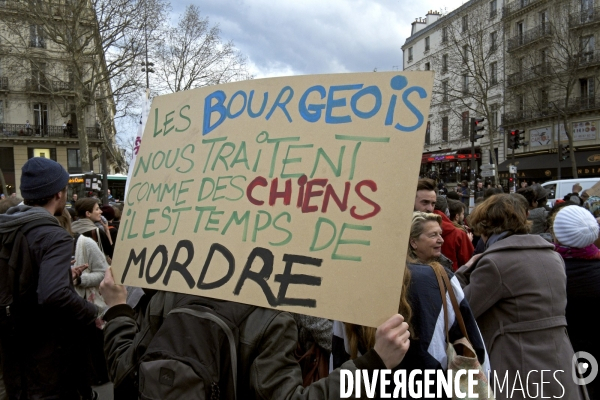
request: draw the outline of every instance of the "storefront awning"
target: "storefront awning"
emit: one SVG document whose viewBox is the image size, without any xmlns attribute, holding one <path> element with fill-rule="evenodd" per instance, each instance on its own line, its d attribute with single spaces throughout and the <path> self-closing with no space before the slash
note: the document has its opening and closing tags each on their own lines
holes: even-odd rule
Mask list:
<svg viewBox="0 0 600 400">
<path fill-rule="evenodd" d="M 449 152 L 445 153 L 437 153 L 423 154 L 422 159 L 422 163 L 433 163 L 444 162 L 471 160 L 472 158 L 479 159 L 481 155 L 478 153 L 475 154 L 474 157 L 470 154 L 457 154 L 457 152 Z"/>
<path fill-rule="evenodd" d="M 510 158 L 501 163 L 498 168 L 498 172 L 508 172 L 508 166 L 512 164 L 517 166 L 518 171 L 541 169 L 549 169 L 558 167 L 558 153 L 551 153 L 549 154 L 541 154 L 515 158 L 514 161 Z M 592 150 L 590 151 L 576 151 L 575 153 L 576 163 L 578 167 L 600 166 L 600 150 Z M 566 168 L 570 166 L 570 158 L 560 163 L 561 168 Z"/>
</svg>

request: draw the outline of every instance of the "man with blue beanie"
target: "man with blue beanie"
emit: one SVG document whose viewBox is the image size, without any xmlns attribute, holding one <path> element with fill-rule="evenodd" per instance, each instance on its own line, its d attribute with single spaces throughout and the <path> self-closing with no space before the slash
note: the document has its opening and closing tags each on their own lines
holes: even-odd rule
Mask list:
<svg viewBox="0 0 600 400">
<path fill-rule="evenodd" d="M 0 250 L 11 249 L 9 261 L 5 254 L 0 253 L 0 265 L 4 267 L 0 272 L 0 346 L 5 385 L 9 398 L 45 398 L 80 399 L 77 388 L 82 364 L 80 342 L 85 328 L 94 325 L 98 312 L 96 306 L 77 295 L 73 288 L 71 262 L 73 239 L 59 224 L 54 215 L 60 215 L 65 208 L 69 175 L 60 164 L 49 159 L 36 157 L 28 160 L 22 168 L 20 190 L 25 203 L 11 208 L 4 214 L 0 215 Z M 9 265 L 19 265 L 22 270 L 10 272 Z"/>
</svg>

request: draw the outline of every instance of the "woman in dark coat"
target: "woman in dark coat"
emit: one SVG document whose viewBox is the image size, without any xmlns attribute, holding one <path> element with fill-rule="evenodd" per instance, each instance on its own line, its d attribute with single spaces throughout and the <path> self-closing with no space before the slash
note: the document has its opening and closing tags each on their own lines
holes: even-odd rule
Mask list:
<svg viewBox="0 0 600 400">
<path fill-rule="evenodd" d="M 470 217 L 471 226 L 486 242 L 486 249 L 479 259 L 471 265 L 462 266 L 456 273 L 481 331 L 489 354 L 492 369 L 500 383 L 507 376 L 510 387 L 502 390 L 496 385 L 496 400 L 528 398 L 543 388 L 543 396 L 567 399 L 584 399 L 582 387 L 577 385 L 571 377 L 574 352 L 567 334 L 565 312 L 567 301 L 566 286 L 567 282 L 563 260 L 554 250 L 554 246 L 539 236 L 528 234 L 527 202 L 521 195 L 498 194 L 487 199 L 476 208 Z M 514 382 L 518 387 L 521 380 L 524 391 L 513 391 Z M 542 370 L 553 371 L 543 375 Z"/>
<path fill-rule="evenodd" d="M 598 310 L 600 306 L 600 252 L 594 243 L 598 238 L 599 232 L 598 223 L 590 211 L 575 205 L 571 205 L 563 208 L 555 215 L 551 229 L 554 238 L 556 251 L 560 254 L 565 263 L 567 279 L 567 301 L 566 316 L 568 324 L 567 330 L 575 352 L 586 352 L 591 354 L 596 360 L 600 360 L 600 346 L 596 329 L 591 328 L 590 317 L 590 310 Z M 596 378 L 587 387 L 591 399 L 599 398 L 600 394 L 600 378 Z"/>
</svg>

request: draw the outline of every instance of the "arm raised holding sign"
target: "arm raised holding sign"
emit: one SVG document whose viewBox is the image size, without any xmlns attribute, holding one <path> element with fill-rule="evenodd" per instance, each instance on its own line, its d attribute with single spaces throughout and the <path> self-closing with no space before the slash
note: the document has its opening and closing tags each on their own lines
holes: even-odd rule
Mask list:
<svg viewBox="0 0 600 400">
<path fill-rule="evenodd" d="M 374 349 L 363 356 L 345 363 L 328 377 L 303 388 L 301 370 L 294 356 L 298 338 L 296 324 L 290 313 L 255 307 L 239 326 L 239 342 L 237 349 L 238 370 L 244 372 L 237 378 L 237 393 L 244 393 L 244 398 L 301 399 L 331 399 L 340 398 L 340 369 L 349 370 L 353 374 L 356 369 L 374 370 L 388 368 L 400 364 L 410 345 L 408 327 L 401 315 L 395 314 L 377 329 Z M 145 317 L 139 327 L 133 317 L 133 310 L 125 304 L 126 294 L 124 287 L 116 284 L 109 268 L 100 288 L 106 302 L 110 307 L 105 316 L 107 323 L 105 329 L 105 352 L 111 377 L 116 389 L 130 384 L 138 378 L 134 373 L 140 359 L 144 354 L 168 313 L 187 297 L 201 303 L 204 298 L 158 291 L 151 299 Z M 184 335 L 176 340 L 183 340 L 204 340 L 198 335 Z"/>
</svg>

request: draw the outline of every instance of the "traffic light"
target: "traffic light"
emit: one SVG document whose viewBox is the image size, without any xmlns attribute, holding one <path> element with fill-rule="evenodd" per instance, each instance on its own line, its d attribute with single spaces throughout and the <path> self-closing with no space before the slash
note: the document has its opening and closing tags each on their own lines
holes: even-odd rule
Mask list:
<svg viewBox="0 0 600 400">
<path fill-rule="evenodd" d="M 525 145 L 524 140 L 524 131 L 520 131 L 520 129 L 517 133 L 515 141 L 515 149 L 518 149 L 520 146 Z"/>
<path fill-rule="evenodd" d="M 570 150 L 569 145 L 564 145 L 560 144 L 559 146 L 560 160 L 562 161 L 568 158 L 569 158 L 569 154 Z"/>
<path fill-rule="evenodd" d="M 477 134 L 479 132 L 485 129 L 485 126 L 482 124 L 485 120 L 485 118 L 471 118 L 471 120 L 470 141 L 473 143 L 477 141 L 478 139 L 483 137 L 485 135 L 481 135 Z"/>
<path fill-rule="evenodd" d="M 509 132 L 508 139 L 508 144 L 507 148 L 511 149 L 515 149 L 518 148 L 517 141 L 520 135 L 520 131 L 518 130 L 513 130 Z"/>
</svg>

